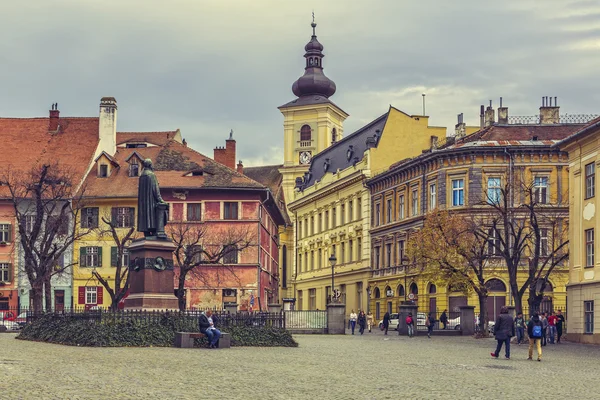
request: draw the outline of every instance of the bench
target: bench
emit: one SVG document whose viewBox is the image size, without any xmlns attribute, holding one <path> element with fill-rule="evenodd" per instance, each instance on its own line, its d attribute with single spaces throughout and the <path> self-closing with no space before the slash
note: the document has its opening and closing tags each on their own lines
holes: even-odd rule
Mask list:
<svg viewBox="0 0 600 400">
<path fill-rule="evenodd" d="M 174 347 L 181 348 L 194 348 L 194 338 L 201 338 L 206 336 L 205 334 L 198 332 L 176 332 L 175 334 Z M 221 336 L 217 343 L 217 348 L 230 348 L 231 342 L 231 337 L 229 333 L 221 332 Z"/>
</svg>

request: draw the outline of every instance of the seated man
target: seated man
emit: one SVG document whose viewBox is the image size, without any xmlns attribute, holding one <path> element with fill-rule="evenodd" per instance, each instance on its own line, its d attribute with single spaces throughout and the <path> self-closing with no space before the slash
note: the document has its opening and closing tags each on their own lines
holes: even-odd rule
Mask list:
<svg viewBox="0 0 600 400">
<path fill-rule="evenodd" d="M 207 310 L 206 313 L 201 314 L 199 320 L 199 326 L 200 332 L 206 335 L 208 339 L 210 349 L 211 348 L 216 348 L 216 345 L 222 333 L 217 329 L 215 327 L 212 317 L 212 312 L 209 310 Z"/>
</svg>

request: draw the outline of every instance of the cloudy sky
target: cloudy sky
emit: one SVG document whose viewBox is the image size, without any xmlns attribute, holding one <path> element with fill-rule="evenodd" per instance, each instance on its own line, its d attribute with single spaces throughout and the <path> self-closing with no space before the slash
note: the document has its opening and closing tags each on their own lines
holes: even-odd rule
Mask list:
<svg viewBox="0 0 600 400">
<path fill-rule="evenodd" d="M 466 123 L 477 125 L 479 105 L 502 97 L 511 115 L 536 115 L 542 96 L 558 96 L 561 113 L 600 113 L 600 2 L 568 0 L 507 0 L 503 1 L 323 0 L 288 1 L 278 0 L 53 0 L 18 2 L 4 0 L 0 17 L 0 50 L 1 76 L 0 115 L 17 117 L 46 116 L 51 103 L 58 101 L 62 116 L 96 116 L 101 96 L 115 96 L 119 107 L 118 130 L 127 131 L 180 129 L 190 145 L 211 157 L 214 146 L 223 145 L 231 128 L 238 143 L 238 156 L 247 166 L 282 162 L 282 117 L 276 107 L 293 99 L 291 85 L 304 71 L 303 47 L 311 37 L 311 12 L 315 9 L 318 38 L 325 47 L 325 74 L 336 82 L 338 91 L 331 99 L 351 115 L 344 126 L 347 135 L 386 111 L 390 104 L 410 114 L 422 113 L 422 93 L 426 93 L 426 110 L 432 125 L 454 127 L 457 113 L 464 112 Z"/>
</svg>

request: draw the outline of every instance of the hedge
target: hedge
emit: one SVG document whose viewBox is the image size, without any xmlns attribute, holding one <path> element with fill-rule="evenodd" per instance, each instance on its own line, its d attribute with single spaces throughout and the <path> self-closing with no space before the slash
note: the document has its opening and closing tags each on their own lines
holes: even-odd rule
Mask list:
<svg viewBox="0 0 600 400">
<path fill-rule="evenodd" d="M 180 331 L 197 332 L 197 318 L 186 318 L 177 316 L 163 315 L 158 322 L 153 322 L 143 319 L 105 319 L 100 322 L 84 318 L 57 314 L 47 314 L 37 318 L 22 329 L 17 339 L 47 342 L 67 345 L 101 347 L 173 347 L 175 332 Z M 246 326 L 233 326 L 222 329 L 226 332 L 231 334 L 231 346 L 297 347 L 298 345 L 292 337 L 291 333 L 282 328 Z M 195 340 L 195 346 L 202 346 L 206 344 L 206 338 Z"/>
</svg>

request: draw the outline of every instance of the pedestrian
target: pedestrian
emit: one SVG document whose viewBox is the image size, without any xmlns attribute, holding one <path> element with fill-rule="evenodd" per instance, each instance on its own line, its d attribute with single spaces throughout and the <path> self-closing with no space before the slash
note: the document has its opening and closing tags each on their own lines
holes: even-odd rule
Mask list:
<svg viewBox="0 0 600 400">
<path fill-rule="evenodd" d="M 553 311 L 551 315 L 548 318 L 548 336 L 550 341 L 550 345 L 555 343 L 556 327 L 557 316 L 555 311 Z"/>
<path fill-rule="evenodd" d="M 372 333 L 372 327 L 374 319 L 371 311 L 368 311 L 367 318 L 367 324 L 369 333 Z"/>
<path fill-rule="evenodd" d="M 364 311 L 361 310 L 359 313 L 358 318 L 359 331 L 362 336 L 363 334 L 365 329 L 366 323 L 366 316 L 364 312 Z"/>
<path fill-rule="evenodd" d="M 558 310 L 557 313 L 557 319 L 556 323 L 557 333 L 557 344 L 560 343 L 560 340 L 563 333 L 563 327 L 565 322 L 565 318 L 562 314 L 562 310 Z"/>
<path fill-rule="evenodd" d="M 199 318 L 199 328 L 200 332 L 206 335 L 210 348 L 217 348 L 217 344 L 221 335 L 220 330 L 216 329 L 212 316 L 212 310 L 207 310 L 206 312 L 201 314 Z"/>
<path fill-rule="evenodd" d="M 542 353 L 541 344 L 541 340 L 543 336 L 543 325 L 541 321 L 537 312 L 536 312 L 528 323 L 527 329 L 529 340 L 528 360 L 532 360 L 533 347 L 536 346 L 538 355 L 537 361 L 541 361 Z"/>
<path fill-rule="evenodd" d="M 514 322 L 512 317 L 508 313 L 508 309 L 505 305 L 501 309 L 500 314 L 497 318 L 494 328 L 495 337 L 497 341 L 497 346 L 495 352 L 490 353 L 493 358 L 498 358 L 503 344 L 505 345 L 505 358 L 510 360 L 510 340 L 513 335 L 514 337 Z"/>
<path fill-rule="evenodd" d="M 448 320 L 447 311 L 448 310 L 444 309 L 440 317 L 440 321 L 443 325 L 442 329 L 446 329 L 447 324 Z"/>
<path fill-rule="evenodd" d="M 414 336 L 414 322 L 413 318 L 412 313 L 409 313 L 406 319 L 407 330 L 408 332 L 408 337 L 411 338 Z"/>
<path fill-rule="evenodd" d="M 425 322 L 428 332 L 428 338 L 431 338 L 431 334 L 432 334 L 435 323 L 435 319 L 433 315 L 434 314 L 430 312 L 427 317 L 426 320 L 426 324 Z"/>
<path fill-rule="evenodd" d="M 543 312 L 540 318 L 540 319 L 542 323 L 543 330 L 542 335 L 541 346 L 546 346 L 547 344 L 547 337 L 548 323 L 546 315 L 547 315 L 546 312 Z"/>
<path fill-rule="evenodd" d="M 355 328 L 357 320 L 357 314 L 352 309 L 350 316 L 350 323 L 351 327 L 352 335 L 354 335 Z"/>
<path fill-rule="evenodd" d="M 522 313 L 518 313 L 518 314 L 514 321 L 515 327 L 516 329 L 517 343 L 519 346 L 524 339 L 524 335 L 525 323 Z"/>
<path fill-rule="evenodd" d="M 388 312 L 386 312 L 384 316 L 383 321 L 384 334 L 387 335 L 388 333 L 389 326 L 390 320 L 390 313 Z"/>
</svg>

